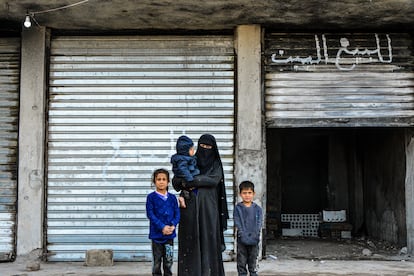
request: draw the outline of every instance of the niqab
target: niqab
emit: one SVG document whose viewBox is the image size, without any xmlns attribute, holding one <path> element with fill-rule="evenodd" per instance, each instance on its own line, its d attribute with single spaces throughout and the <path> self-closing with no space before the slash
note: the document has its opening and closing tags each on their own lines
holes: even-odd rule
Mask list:
<svg viewBox="0 0 414 276">
<path fill-rule="evenodd" d="M 211 135 L 207 134 L 205 134 L 200 137 L 198 144 L 196 155 L 197 159 L 197 164 L 200 170 L 200 173 L 203 174 L 209 173 L 214 164 L 214 161 L 219 160 L 219 156 L 216 142 L 215 138 Z M 207 149 L 200 146 L 200 144 L 204 144 L 212 146 L 212 148 L 211 149 Z"/>
</svg>

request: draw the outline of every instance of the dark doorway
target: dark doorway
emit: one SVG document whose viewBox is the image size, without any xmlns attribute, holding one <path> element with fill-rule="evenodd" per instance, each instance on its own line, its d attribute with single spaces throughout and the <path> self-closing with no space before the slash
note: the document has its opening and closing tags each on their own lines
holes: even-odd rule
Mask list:
<svg viewBox="0 0 414 276">
<path fill-rule="evenodd" d="M 303 133 L 289 132 L 282 134 L 281 160 L 284 160 L 281 164 L 281 183 L 283 183 L 281 190 L 281 213 L 299 213 L 297 214 L 317 213 L 325 207 L 326 197 L 325 187 L 327 186 L 328 176 L 328 136 L 311 133 Z"/>
<path fill-rule="evenodd" d="M 282 214 L 321 214 L 323 210 L 346 210 L 346 223 L 352 226 L 352 238 L 361 236 L 386 241 L 399 246 L 406 244 L 405 191 L 405 129 L 401 128 L 323 128 L 283 129 L 269 128 L 266 133 L 267 145 L 267 182 L 266 229 L 268 239 L 279 238 L 283 236 Z"/>
</svg>

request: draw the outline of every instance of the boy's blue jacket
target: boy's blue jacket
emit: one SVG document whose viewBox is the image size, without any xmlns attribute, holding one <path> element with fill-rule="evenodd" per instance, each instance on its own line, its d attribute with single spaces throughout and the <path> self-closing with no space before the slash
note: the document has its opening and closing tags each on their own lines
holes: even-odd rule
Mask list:
<svg viewBox="0 0 414 276">
<path fill-rule="evenodd" d="M 238 242 L 247 245 L 257 245 L 260 240 L 260 235 L 263 222 L 262 208 L 253 202 L 250 207 L 247 207 L 241 202 L 235 206 L 234 213 L 234 223 L 237 229 L 237 234 Z M 246 221 L 247 215 L 247 208 L 253 208 L 254 212 L 254 221 Z"/>
<path fill-rule="evenodd" d="M 146 213 L 148 218 L 150 222 L 150 228 L 149 239 L 150 239 L 158 243 L 163 243 L 176 237 L 176 230 L 170 235 L 163 235 L 162 230 L 166 225 L 172 226 L 172 225 L 176 227 L 179 222 L 180 218 L 180 213 L 176 196 L 172 193 L 168 193 L 168 198 L 165 202 L 155 191 L 147 195 L 146 208 Z"/>
</svg>

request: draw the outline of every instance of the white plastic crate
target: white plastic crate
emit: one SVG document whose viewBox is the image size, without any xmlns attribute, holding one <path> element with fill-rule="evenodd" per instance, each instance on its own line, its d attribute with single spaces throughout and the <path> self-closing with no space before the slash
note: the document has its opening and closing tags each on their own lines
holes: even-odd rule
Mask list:
<svg viewBox="0 0 414 276">
<path fill-rule="evenodd" d="M 345 222 L 346 220 L 346 210 L 342 210 L 332 211 L 323 210 L 323 221 L 326 222 Z"/>
</svg>

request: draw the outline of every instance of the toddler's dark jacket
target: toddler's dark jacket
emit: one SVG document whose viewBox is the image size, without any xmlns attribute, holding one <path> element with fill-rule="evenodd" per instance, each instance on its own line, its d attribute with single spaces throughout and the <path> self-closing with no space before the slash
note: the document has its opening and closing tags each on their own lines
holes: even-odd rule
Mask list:
<svg viewBox="0 0 414 276">
<path fill-rule="evenodd" d="M 196 156 L 189 156 L 189 149 L 194 145 L 192 140 L 186 136 L 183 135 L 178 138 L 176 146 L 177 154 L 172 155 L 171 159 L 172 169 L 175 177 L 183 178 L 188 182 L 193 181 L 193 176 L 200 174 L 199 168 L 198 170 L 197 165 Z"/>
</svg>

